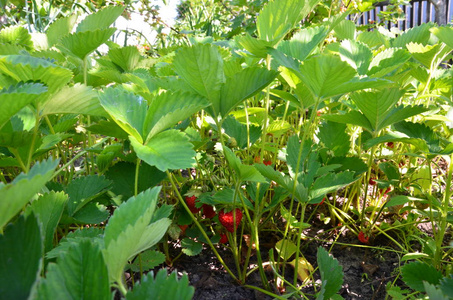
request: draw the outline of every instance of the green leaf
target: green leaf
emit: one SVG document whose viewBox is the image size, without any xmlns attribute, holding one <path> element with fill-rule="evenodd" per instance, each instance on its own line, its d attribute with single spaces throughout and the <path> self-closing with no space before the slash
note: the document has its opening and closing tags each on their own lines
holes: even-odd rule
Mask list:
<svg viewBox="0 0 453 300">
<path fill-rule="evenodd" d="M 0 72 L 9 76 L 17 82 L 37 81 L 47 86 L 49 94 L 53 93 L 68 83 L 71 79 L 73 75 L 71 71 L 41 58 L 37 58 L 25 55 L 8 55 L 0 58 Z"/>
<path fill-rule="evenodd" d="M 133 196 L 135 188 L 135 181 L 136 165 L 128 162 L 121 161 L 109 168 L 105 174 L 106 178 L 113 182 L 111 190 L 115 195 L 122 195 L 124 200 Z M 153 187 L 160 183 L 162 180 L 166 178 L 166 173 L 159 170 L 157 168 L 144 163 L 139 167 L 138 188 L 139 193 L 151 187 Z"/>
<path fill-rule="evenodd" d="M 410 138 L 419 139 L 425 141 L 427 146 L 430 151 L 435 152 L 440 151 L 440 140 L 432 129 L 424 124 L 403 121 L 395 124 L 394 125 L 395 130 L 402 133 Z M 424 150 L 424 146 L 421 150 Z"/>
<path fill-rule="evenodd" d="M 272 47 L 272 43 L 265 41 L 260 39 L 254 38 L 248 33 L 246 31 L 245 35 L 241 36 L 235 36 L 235 40 L 237 44 L 242 46 L 243 47 L 249 52 L 257 57 L 264 58 L 268 55 L 268 50 Z"/>
<path fill-rule="evenodd" d="M 179 122 L 184 120 L 210 104 L 204 98 L 194 94 L 178 92 L 176 93 L 166 92 L 158 95 L 150 102 L 149 108 L 145 120 L 145 126 L 143 135 L 147 137 L 145 143 L 151 138 L 164 130 L 174 126 Z"/>
<path fill-rule="evenodd" d="M 22 47 L 28 50 L 32 50 L 34 45 L 32 41 L 31 36 L 27 29 L 21 26 L 10 26 L 8 27 L 4 27 L 0 32 L 0 43 L 8 43 L 12 45 L 17 45 Z"/>
<path fill-rule="evenodd" d="M 304 164 L 307 160 L 309 154 L 313 144 L 312 141 L 308 140 L 305 141 L 302 151 L 300 150 L 301 146 L 301 142 L 299 139 L 298 135 L 292 135 L 288 140 L 287 149 L 287 153 L 286 158 L 290 173 L 293 178 L 295 173 L 300 173 L 304 171 Z M 300 151 L 300 156 L 299 154 Z"/>
<path fill-rule="evenodd" d="M 367 75 L 378 78 L 386 75 L 402 66 L 405 62 L 409 60 L 411 56 L 407 50 L 401 49 L 392 48 L 388 48 L 377 54 L 371 61 Z"/>
<path fill-rule="evenodd" d="M 240 206 L 241 208 L 242 204 L 239 198 L 239 196 L 243 198 L 246 205 L 249 209 L 253 210 L 254 208 L 253 204 L 250 201 L 244 194 L 242 191 L 239 191 L 240 195 L 235 193 L 235 189 L 225 188 L 215 193 L 212 197 L 207 204 L 216 205 L 223 205 L 230 206 L 232 205 L 236 207 Z"/>
<path fill-rule="evenodd" d="M 441 279 L 440 286 L 441 289 L 444 294 L 451 298 L 453 298 L 453 276 L 451 275 L 448 277 L 443 277 L 445 278 Z"/>
<path fill-rule="evenodd" d="M 51 259 L 63 256 L 68 252 L 71 245 L 75 245 L 79 243 L 84 240 L 89 240 L 92 244 L 97 243 L 101 245 L 103 241 L 102 238 L 104 231 L 102 228 L 88 227 L 90 228 L 84 228 L 68 233 L 68 235 L 62 238 L 57 246 L 46 254 L 46 258 Z"/>
<path fill-rule="evenodd" d="M 63 51 L 67 51 L 72 54 L 83 60 L 85 57 L 94 51 L 100 46 L 106 42 L 115 32 L 117 28 L 109 28 L 105 29 L 100 29 L 89 31 L 81 31 L 71 34 L 65 36 L 60 39 L 59 44 Z"/>
<path fill-rule="evenodd" d="M 124 6 L 107 6 L 102 9 L 97 11 L 96 13 L 90 14 L 83 20 L 79 23 L 77 27 L 76 32 L 92 31 L 98 29 L 105 29 L 112 25 L 118 17 L 122 14 L 124 10 Z"/>
<path fill-rule="evenodd" d="M 2 113 L 0 115 L 0 129 L 8 122 L 8 120 L 12 117 L 24 107 L 31 103 L 35 100 L 43 93 L 47 91 L 47 88 L 41 84 L 37 83 L 19 83 L 19 84 L 0 90 L 0 109 Z"/>
<path fill-rule="evenodd" d="M 220 90 L 222 85 L 225 81 L 225 77 L 223 69 L 223 60 L 218 47 L 211 44 L 197 44 L 191 47 L 182 48 L 177 51 L 173 62 L 173 66 L 180 77 L 193 88 L 193 90 L 208 99 L 213 106 L 207 110 L 215 117 L 220 111 L 220 105 L 219 101 L 220 97 Z"/>
<path fill-rule="evenodd" d="M 194 294 L 195 290 L 192 286 L 189 286 L 189 280 L 187 274 L 184 274 L 178 281 L 178 276 L 176 271 L 173 271 L 168 277 L 166 269 L 161 269 L 154 278 L 154 272 L 149 272 L 140 283 L 135 285 L 133 290 L 128 293 L 126 297 L 127 300 L 140 300 L 147 299 L 164 300 L 168 299 L 191 300 Z"/>
<path fill-rule="evenodd" d="M 386 176 L 388 180 L 399 180 L 400 178 L 400 174 L 398 169 L 393 163 L 389 162 L 383 162 L 379 163 L 379 169 L 383 171 Z"/>
<path fill-rule="evenodd" d="M 426 292 L 429 297 L 429 299 L 442 300 L 448 300 L 452 298 L 450 298 L 443 294 L 442 290 L 436 286 L 428 283 L 429 282 L 424 281 L 423 284 Z"/>
<path fill-rule="evenodd" d="M 166 259 L 165 254 L 159 251 L 153 250 L 148 250 L 138 255 L 140 256 L 136 258 L 133 263 L 129 265 L 130 267 L 133 272 L 148 271 L 152 269 L 165 262 Z"/>
<path fill-rule="evenodd" d="M 296 253 L 297 249 L 297 246 L 290 240 L 286 239 L 282 239 L 275 244 L 275 247 L 279 255 L 282 259 L 286 261 L 290 259 L 292 255 Z"/>
<path fill-rule="evenodd" d="M 355 39 L 356 31 L 356 26 L 354 22 L 353 21 L 344 19 L 334 29 L 335 34 L 338 39 L 341 40 L 347 40 L 347 39 L 351 40 Z"/>
<path fill-rule="evenodd" d="M 359 112 L 355 110 L 353 110 L 343 115 L 323 115 L 322 118 L 329 121 L 341 123 L 348 124 L 356 125 L 364 128 L 372 132 L 372 128 L 370 122 L 364 115 Z"/>
<path fill-rule="evenodd" d="M 46 253 L 53 248 L 53 243 L 55 231 L 59 222 L 68 199 L 68 196 L 62 192 L 56 192 L 52 191 L 39 197 L 35 202 L 34 200 L 28 208 L 27 206 L 26 214 L 27 216 L 33 213 L 38 219 L 41 225 L 41 230 L 43 234 L 44 238 L 44 253 Z"/>
<path fill-rule="evenodd" d="M 380 79 L 360 78 L 356 77 L 356 71 L 346 62 L 342 61 L 340 57 L 332 55 L 322 54 L 323 55 L 316 56 L 304 61 L 300 68 L 302 82 L 307 86 L 316 97 L 325 98 L 367 88 L 375 88 L 388 84 L 388 82 Z"/>
<path fill-rule="evenodd" d="M 348 185 L 358 179 L 354 176 L 353 172 L 345 171 L 337 174 L 329 173 L 320 177 L 316 179 L 313 185 L 310 189 L 310 199 L 316 200 L 315 199 L 324 197 L 328 193 L 335 191 Z"/>
<path fill-rule="evenodd" d="M 416 291 L 424 292 L 425 290 L 423 282 L 427 282 L 435 285 L 439 284 L 442 278 L 442 274 L 432 266 L 425 263 L 419 262 L 412 262 L 401 267 L 402 277 L 404 281 L 408 286 Z"/>
<path fill-rule="evenodd" d="M 46 278 L 41 281 L 39 288 L 38 299 L 60 299 L 64 300 L 87 299 L 102 299 L 106 300 L 111 299 L 108 273 L 101 250 L 98 244 L 86 239 L 70 246 L 67 252 L 59 256 L 56 263 L 50 263 L 47 269 Z"/>
<path fill-rule="evenodd" d="M 93 133 L 95 133 L 100 134 L 106 136 L 114 137 L 120 139 L 126 139 L 128 138 L 128 134 L 116 123 L 111 121 L 102 120 L 96 123 L 95 123 L 90 126 L 89 126 L 85 128 Z"/>
<path fill-rule="evenodd" d="M 371 51 L 366 44 L 353 40 L 344 40 L 341 44 L 339 51 L 340 55 L 343 60 L 347 62 L 356 70 L 359 75 L 365 75 L 367 72 L 373 55 Z"/>
<path fill-rule="evenodd" d="M 425 45 L 427 44 L 430 38 L 430 30 L 435 30 L 432 23 L 423 23 L 425 24 L 408 29 L 399 35 L 391 41 L 392 47 L 406 48 L 404 47 L 411 42 L 415 43 L 419 43 Z"/>
<path fill-rule="evenodd" d="M 258 37 L 263 40 L 270 42 L 275 45 L 286 36 L 287 33 L 295 27 L 297 23 L 307 16 L 319 2 L 319 0 L 272 0 L 263 7 L 258 15 L 256 22 Z"/>
<path fill-rule="evenodd" d="M 392 110 L 387 118 L 382 122 L 380 128 L 384 128 L 393 124 L 404 120 L 415 115 L 420 114 L 429 110 L 428 108 L 424 107 L 421 105 L 417 106 L 399 106 Z"/>
<path fill-rule="evenodd" d="M 221 87 L 220 103 L 214 102 L 213 107 L 218 108 L 217 112 L 221 114 L 222 118 L 225 118 L 233 108 L 243 101 L 253 96 L 259 92 L 272 82 L 278 73 L 274 71 L 270 71 L 264 68 L 250 67 L 243 70 L 237 73 L 232 77 L 227 78 L 225 84 Z"/>
<path fill-rule="evenodd" d="M 98 195 L 106 190 L 110 185 L 112 183 L 103 176 L 91 175 L 87 175 L 89 176 L 80 177 L 73 180 L 69 183 L 65 190 L 69 196 L 68 207 L 67 205 L 69 215 L 72 216 L 79 210 Z"/>
<path fill-rule="evenodd" d="M 247 131 L 247 125 L 241 123 L 236 120 L 233 116 L 229 115 L 230 116 L 226 117 L 222 123 L 222 127 L 227 135 L 234 138 L 237 142 L 238 147 L 242 149 L 246 148 L 248 141 L 252 145 L 259 139 L 261 135 L 261 130 L 259 126 L 250 125 Z"/>
<path fill-rule="evenodd" d="M 417 60 L 421 63 L 428 69 L 430 69 L 434 66 L 436 66 L 441 63 L 444 58 L 445 60 L 445 55 L 449 53 L 452 49 L 448 47 L 443 47 L 442 44 L 430 45 L 423 46 L 422 44 L 414 43 L 410 43 L 406 45 L 408 50 L 412 55 L 413 58 Z"/>
<path fill-rule="evenodd" d="M 50 98 L 45 104 L 41 114 L 45 115 L 66 113 L 69 114 L 83 114 L 97 116 L 107 116 L 106 112 L 100 104 L 99 100 L 99 96 L 96 90 L 91 87 L 86 86 L 82 84 L 77 83 L 72 86 L 65 86 Z"/>
<path fill-rule="evenodd" d="M 346 129 L 346 125 L 340 123 L 327 121 L 322 124 L 319 128 L 318 136 L 319 140 L 323 143 L 326 148 L 334 152 L 335 156 L 344 156 L 349 153 L 350 145 L 350 138 L 348 134 Z"/>
<path fill-rule="evenodd" d="M 108 53 L 108 57 L 112 60 L 111 61 L 122 69 L 122 72 L 131 72 L 139 66 L 139 62 L 144 58 L 140 54 L 139 49 L 135 46 L 125 46 L 127 47 L 115 48 L 111 48 Z"/>
<path fill-rule="evenodd" d="M 439 40 L 446 44 L 449 48 L 453 48 L 453 28 L 444 26 L 440 27 L 434 27 L 430 28 L 430 30 L 433 34 L 439 38 Z"/>
<path fill-rule="evenodd" d="M 77 20 L 77 14 L 73 14 L 66 17 L 60 18 L 51 24 L 49 26 L 46 32 L 48 46 L 51 47 L 59 42 L 62 37 L 67 35 L 71 33 Z"/>
<path fill-rule="evenodd" d="M 267 166 L 263 164 L 255 164 L 255 167 L 262 175 L 270 180 L 274 181 L 279 185 L 283 187 L 288 191 L 291 192 L 293 183 L 288 176 L 284 176 L 284 175 L 277 171 L 271 166 Z"/>
<path fill-rule="evenodd" d="M 283 41 L 278 45 L 277 49 L 283 53 L 291 57 L 298 59 L 299 61 L 303 61 L 311 54 L 316 50 L 320 43 L 324 41 L 328 33 L 328 28 L 324 26 L 317 26 L 315 27 L 303 28 L 298 32 L 288 41 Z"/>
<path fill-rule="evenodd" d="M 53 160 L 50 157 L 49 159 L 35 164 L 27 174 L 22 173 L 14 179 L 12 183 L 6 185 L 0 184 L 0 204 L 0 227 L 1 228 L 25 206 L 30 201 L 33 196 L 43 188 L 45 184 L 52 176 L 56 167 L 60 160 Z"/>
<path fill-rule="evenodd" d="M 357 38 L 357 41 L 361 42 L 367 45 L 371 48 L 379 47 L 383 45 L 387 45 L 388 43 L 388 38 L 381 33 L 381 32 L 377 30 L 374 30 L 370 31 L 365 31 L 360 33 Z"/>
<path fill-rule="evenodd" d="M 319 246 L 317 253 L 317 259 L 318 265 L 321 275 L 321 279 L 322 283 L 321 290 L 318 295 L 316 299 L 319 300 L 327 300 L 334 296 L 341 288 L 343 281 L 343 275 L 344 277 L 342 266 L 340 266 L 338 260 L 333 257 L 323 248 Z"/>
<path fill-rule="evenodd" d="M 189 238 L 185 238 L 181 240 L 181 245 L 183 253 L 189 256 L 195 256 L 201 253 L 203 247 L 202 243 L 201 243 Z"/>
<path fill-rule="evenodd" d="M 240 160 L 229 148 L 225 147 L 224 148 L 224 155 L 228 162 L 238 175 L 240 181 L 265 182 L 265 178 L 258 171 L 254 166 L 246 165 L 242 164 Z"/>
<path fill-rule="evenodd" d="M 123 271 L 129 260 L 139 253 L 153 246 L 162 238 L 171 222 L 168 218 L 163 218 L 150 224 L 157 202 L 157 198 L 160 191 L 160 186 L 147 190 L 121 204 L 115 211 L 106 227 L 104 237 L 105 248 L 103 251 L 105 260 L 109 270 L 110 281 L 121 284 Z"/>
<path fill-rule="evenodd" d="M 404 91 L 397 88 L 393 88 L 372 92 L 358 92 L 351 95 L 351 97 L 358 107 L 369 121 L 372 127 L 373 131 L 378 131 L 383 128 L 382 124 L 390 115 L 391 110 L 403 95 Z"/>
<path fill-rule="evenodd" d="M 5 229 L 2 236 L 0 234 L 0 294 L 3 299 L 13 299 L 24 300 L 29 299 L 33 286 L 38 279 L 40 274 L 42 253 L 43 249 L 40 230 L 38 221 L 33 214 L 25 218 L 22 216 L 13 224 L 9 224 Z"/>
<path fill-rule="evenodd" d="M 104 205 L 94 202 L 90 202 L 77 211 L 72 217 L 77 221 L 81 223 L 88 224 L 99 224 L 105 221 L 109 217 L 110 213 Z"/>
<path fill-rule="evenodd" d="M 127 91 L 122 87 L 114 87 L 106 89 L 99 97 L 100 99 L 100 103 L 118 125 L 131 136 L 141 143 L 143 143 L 143 136 L 145 120 L 148 108 L 147 103 L 141 96 L 138 96 L 131 92 Z"/>
<path fill-rule="evenodd" d="M 177 130 L 167 130 L 156 135 L 152 138 L 144 145 L 131 136 L 129 138 L 134 149 L 140 159 L 164 172 L 170 169 L 183 169 L 191 167 L 195 162 L 195 152 L 188 138 L 184 133 Z"/>
</svg>

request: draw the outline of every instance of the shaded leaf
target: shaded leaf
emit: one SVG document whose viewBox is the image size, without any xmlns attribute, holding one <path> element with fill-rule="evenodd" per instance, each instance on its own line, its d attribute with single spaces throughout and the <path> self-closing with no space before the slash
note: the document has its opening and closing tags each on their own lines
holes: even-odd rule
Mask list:
<svg viewBox="0 0 453 300">
<path fill-rule="evenodd" d="M 321 275 L 321 279 L 322 283 L 321 290 L 318 295 L 316 299 L 319 300 L 327 300 L 334 296 L 341 288 L 343 281 L 343 268 L 339 264 L 338 260 L 333 257 L 323 248 L 319 246 L 317 253 L 317 260 L 319 268 Z"/>
<path fill-rule="evenodd" d="M 36 201 L 33 201 L 26 211 L 26 215 L 30 215 L 32 213 L 37 217 L 41 225 L 41 229 L 43 237 L 44 249 L 45 254 L 53 248 L 53 242 L 55 231 L 59 222 L 68 199 L 68 196 L 62 192 L 56 192 L 52 191 L 39 197 Z"/>
<path fill-rule="evenodd" d="M 73 180 L 69 183 L 65 190 L 69 196 L 68 207 L 67 205 L 69 215 L 72 216 L 96 196 L 103 192 L 110 186 L 111 182 L 103 176 L 91 175 L 87 175 L 89 176 L 80 177 Z"/>
<path fill-rule="evenodd" d="M 25 206 L 37 192 L 39 192 L 46 182 L 50 179 L 53 174 L 55 169 L 58 164 L 59 160 L 55 160 L 50 159 L 41 162 L 37 162 L 30 170 L 27 174 L 22 173 L 13 180 L 12 183 L 6 185 L 2 183 L 0 183 L 0 203 L 0 211 L 2 212 L 0 215 L 0 229 Z"/>
<path fill-rule="evenodd" d="M 36 100 L 39 96 L 47 91 L 47 88 L 41 84 L 37 83 L 19 83 L 19 84 L 0 90 L 0 109 L 2 113 L 0 115 L 0 128 L 4 126 L 6 122 L 24 107 Z"/>
<path fill-rule="evenodd" d="M 38 279 L 41 268 L 41 262 L 43 247 L 41 237 L 41 233 L 38 222 L 33 213 L 25 219 L 22 215 L 14 224 L 9 224 L 5 229 L 2 236 L 0 234 L 0 294 L 3 299 L 13 299 L 24 300 L 29 299 L 33 286 Z"/>
<path fill-rule="evenodd" d="M 87 299 L 111 299 L 108 272 L 99 245 L 86 238 L 78 243 L 71 244 L 67 252 L 59 256 L 56 263 L 50 263 L 47 269 L 46 278 L 41 281 L 39 288 L 39 295 L 38 299 L 60 299 L 64 300 Z"/>
<path fill-rule="evenodd" d="M 131 269 L 133 272 L 148 271 L 152 269 L 165 262 L 166 257 L 165 256 L 162 252 L 154 250 L 148 250 L 138 255 L 140 256 L 136 258 L 133 263 L 129 265 Z"/>
<path fill-rule="evenodd" d="M 176 271 L 172 272 L 168 277 L 166 269 L 161 269 L 154 278 L 154 272 L 148 273 L 139 284 L 135 285 L 133 290 L 128 293 L 126 297 L 127 300 L 138 300 L 147 299 L 164 300 L 168 299 L 189 300 L 193 297 L 195 290 L 192 286 L 189 286 L 189 280 L 187 274 L 184 274 L 178 281 L 178 276 Z"/>
<path fill-rule="evenodd" d="M 442 274 L 432 266 L 425 263 L 420 262 L 412 262 L 403 266 L 401 269 L 403 281 L 411 288 L 415 290 L 424 292 L 425 290 L 423 282 L 425 282 L 436 285 L 438 284 L 442 278 Z"/>
</svg>

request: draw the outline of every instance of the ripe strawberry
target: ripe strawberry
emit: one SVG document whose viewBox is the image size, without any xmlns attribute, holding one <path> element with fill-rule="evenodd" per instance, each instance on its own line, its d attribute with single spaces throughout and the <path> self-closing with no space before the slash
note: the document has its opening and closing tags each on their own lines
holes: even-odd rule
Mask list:
<svg viewBox="0 0 453 300">
<path fill-rule="evenodd" d="M 360 231 L 358 235 L 358 237 L 359 241 L 365 244 L 368 244 L 369 242 L 369 237 L 364 235 L 363 231 Z"/>
<path fill-rule="evenodd" d="M 269 160 L 264 160 L 263 163 L 264 165 L 268 166 L 272 164 L 273 163 Z"/>
<path fill-rule="evenodd" d="M 197 198 L 196 196 L 186 196 L 185 199 L 187 205 L 192 213 L 198 213 L 200 210 L 200 208 L 198 208 L 195 206 Z"/>
<path fill-rule="evenodd" d="M 387 142 L 387 147 L 388 147 L 393 149 L 394 147 L 394 143 L 392 142 Z"/>
<path fill-rule="evenodd" d="M 226 234 L 222 233 L 221 235 L 220 233 L 220 239 L 219 243 L 224 244 L 226 244 L 228 242 L 228 238 Z"/>
<path fill-rule="evenodd" d="M 236 208 L 236 209 L 229 212 L 225 212 L 225 210 L 221 210 L 219 213 L 219 220 L 222 225 L 230 232 L 234 232 L 235 227 L 234 224 L 236 225 L 236 229 L 238 227 L 242 219 L 242 211 L 238 208 Z M 235 219 L 236 223 L 233 223 Z"/>
<path fill-rule="evenodd" d="M 369 181 L 369 185 L 376 185 L 376 181 L 372 178 L 370 178 Z"/>
<path fill-rule="evenodd" d="M 188 225 L 179 225 L 179 227 L 181 230 L 181 235 L 184 236 L 185 234 L 185 232 L 188 227 Z"/>
<path fill-rule="evenodd" d="M 211 218 L 215 217 L 216 213 L 213 208 L 212 206 L 205 204 L 203 204 L 202 207 L 204 216 L 206 217 L 204 218 Z"/>
</svg>

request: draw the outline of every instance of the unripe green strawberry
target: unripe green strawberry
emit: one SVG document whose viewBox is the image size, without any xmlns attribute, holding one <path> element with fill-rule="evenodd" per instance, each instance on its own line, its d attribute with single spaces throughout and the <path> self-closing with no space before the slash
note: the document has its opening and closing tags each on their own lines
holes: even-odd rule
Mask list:
<svg viewBox="0 0 453 300">
<path fill-rule="evenodd" d="M 225 210 L 221 210 L 218 215 L 220 223 L 230 232 L 234 232 L 235 227 L 237 228 L 239 225 L 242 219 L 242 211 L 238 208 L 235 209 L 229 212 L 225 212 Z"/>
</svg>

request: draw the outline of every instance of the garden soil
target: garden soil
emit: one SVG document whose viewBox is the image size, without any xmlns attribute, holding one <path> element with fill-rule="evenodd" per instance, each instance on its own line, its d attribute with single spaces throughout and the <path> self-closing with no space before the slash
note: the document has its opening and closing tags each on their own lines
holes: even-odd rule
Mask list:
<svg viewBox="0 0 453 300">
<path fill-rule="evenodd" d="M 374 249 L 369 245 L 364 245 L 357 241 L 357 236 L 345 230 L 341 232 L 330 231 L 329 235 L 331 240 L 337 238 L 335 243 L 330 242 L 327 237 L 323 242 L 319 241 L 319 237 L 326 237 L 326 229 L 313 227 L 304 232 L 307 237 L 302 246 L 304 256 L 316 269 L 317 251 L 318 247 L 323 247 L 330 252 L 333 257 L 337 259 L 342 267 L 344 274 L 342 287 L 339 293 L 344 299 L 361 299 L 374 300 L 385 299 L 386 293 L 386 284 L 395 281 L 399 262 L 398 253 L 391 251 Z M 273 298 L 259 291 L 239 285 L 227 273 L 209 248 L 205 248 L 198 256 L 181 255 L 171 266 L 166 267 L 168 272 L 176 270 L 179 274 L 188 273 L 190 284 L 195 287 L 195 293 L 193 299 L 198 300 L 226 299 L 231 300 L 265 300 Z M 221 244 L 217 249 L 230 269 L 235 272 L 234 262 L 230 250 Z M 248 278 L 246 284 L 263 288 L 259 273 L 255 271 Z M 276 241 L 272 236 L 268 241 L 262 243 L 262 252 L 263 261 L 267 260 L 269 250 Z M 315 299 L 314 295 L 315 291 L 312 284 L 308 284 L 302 289 L 308 299 Z M 390 242 L 374 240 L 371 245 L 390 249 Z M 270 284 L 274 287 L 274 278 L 271 268 L 267 266 L 266 271 Z M 293 273 L 290 266 L 284 276 L 292 282 Z M 314 281 L 319 285 L 320 281 L 319 271 L 315 271 Z M 397 285 L 403 285 L 401 281 L 397 279 Z M 252 256 L 251 263 L 253 264 L 256 257 Z"/>
</svg>

